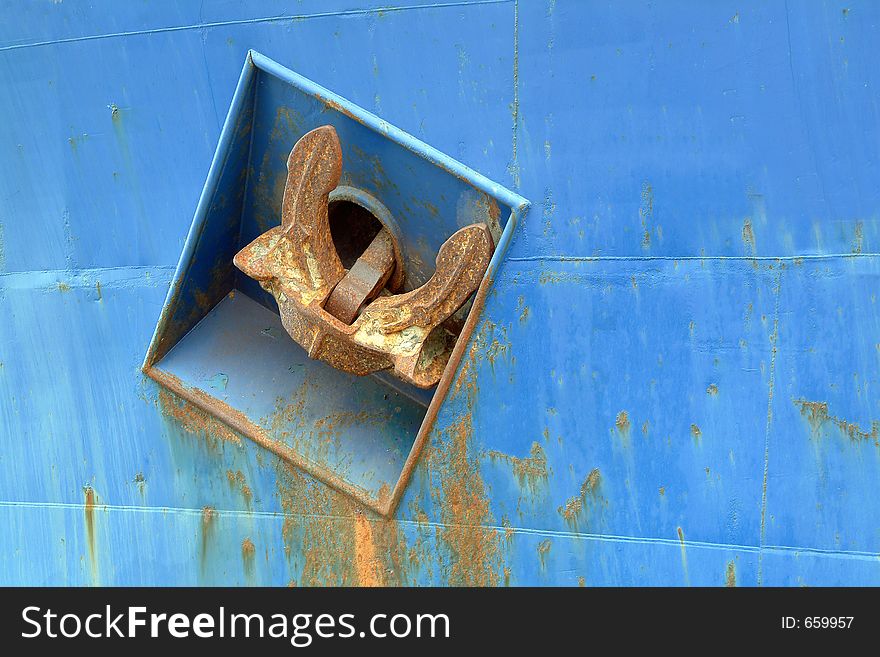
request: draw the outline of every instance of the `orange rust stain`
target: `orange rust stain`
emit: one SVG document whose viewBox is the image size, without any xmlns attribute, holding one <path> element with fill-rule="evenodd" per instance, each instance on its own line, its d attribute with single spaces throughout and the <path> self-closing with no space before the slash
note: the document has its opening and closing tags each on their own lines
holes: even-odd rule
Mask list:
<svg viewBox="0 0 880 657">
<path fill-rule="evenodd" d="M 213 307 L 211 297 L 209 294 L 197 288 L 193 293 L 194 300 L 198 308 L 201 312 L 206 313 Z"/>
<path fill-rule="evenodd" d="M 356 513 L 355 518 L 355 562 L 357 573 L 358 585 L 365 587 L 377 587 L 384 585 L 384 579 L 381 561 L 377 558 L 371 523 L 362 513 Z"/>
<path fill-rule="evenodd" d="M 429 450 L 426 461 L 429 469 L 437 474 L 440 485 L 431 492 L 440 510 L 442 525 L 439 529 L 439 537 L 449 550 L 450 556 L 447 563 L 448 583 L 453 586 L 497 586 L 502 566 L 498 533 L 491 527 L 493 519 L 481 474 L 479 461 L 469 448 L 472 441 L 472 430 L 470 416 L 466 415 L 450 426 L 438 439 L 438 443 Z"/>
<path fill-rule="evenodd" d="M 253 576 L 254 567 L 255 546 L 250 538 L 246 537 L 243 541 L 241 546 L 241 550 L 244 570 L 247 577 Z"/>
<path fill-rule="evenodd" d="M 854 238 L 851 251 L 856 254 L 862 253 L 863 241 L 863 222 L 860 221 L 855 224 L 854 234 Z"/>
<path fill-rule="evenodd" d="M 207 563 L 207 557 L 208 547 L 213 531 L 213 524 L 217 514 L 214 508 L 206 505 L 202 510 L 201 535 L 200 565 L 202 573 L 204 576 Z"/>
<path fill-rule="evenodd" d="M 385 506 L 387 503 L 391 495 L 391 488 L 387 482 L 383 482 L 379 488 L 377 492 L 377 499 L 380 505 Z"/>
<path fill-rule="evenodd" d="M 505 566 L 503 569 L 504 584 L 505 588 L 510 586 L 510 581 L 511 571 L 509 567 Z"/>
<path fill-rule="evenodd" d="M 555 284 L 562 282 L 565 278 L 565 275 L 563 273 L 548 271 L 545 270 L 540 273 L 538 280 L 540 285 Z"/>
<path fill-rule="evenodd" d="M 97 502 L 97 496 L 95 490 L 90 486 L 85 486 L 83 490 L 85 499 L 84 509 L 86 530 L 87 545 L 91 568 L 92 579 L 94 584 L 98 585 L 98 567 L 95 530 L 95 509 Z"/>
<path fill-rule="evenodd" d="M 478 358 L 488 351 L 490 360 L 501 351 L 491 349 L 490 337 L 497 329 L 492 322 L 484 321 L 475 332 L 467 355 L 455 381 L 451 397 L 456 398 L 464 391 L 466 411 L 454 422 L 444 430 L 434 432 L 432 444 L 423 452 L 422 464 L 438 483 L 431 487 L 431 495 L 439 514 L 440 525 L 436 527 L 436 539 L 449 551 L 449 557 L 443 560 L 444 575 L 449 584 L 455 586 L 498 586 L 503 567 L 499 534 L 492 526 L 494 522 L 481 473 L 478 453 L 473 444 L 473 431 L 470 410 L 475 404 L 477 393 L 474 368 Z M 505 534 L 509 540 L 514 530 L 507 521 Z"/>
<path fill-rule="evenodd" d="M 508 546 L 510 545 L 512 540 L 515 533 L 515 530 L 511 522 L 507 516 L 502 516 L 501 524 L 504 529 L 505 540 Z"/>
<path fill-rule="evenodd" d="M 233 472 L 231 470 L 227 470 L 226 474 L 230 487 L 234 489 L 238 487 L 247 504 L 250 505 L 252 498 L 252 492 L 243 474 L 240 470 Z"/>
<path fill-rule="evenodd" d="M 159 391 L 158 399 L 161 411 L 166 416 L 175 420 L 189 433 L 203 435 L 211 446 L 216 446 L 218 440 L 241 445 L 241 438 L 226 425 L 187 401 L 163 388 Z"/>
<path fill-rule="evenodd" d="M 630 428 L 630 422 L 628 414 L 626 410 L 623 410 L 618 413 L 616 417 L 615 424 L 617 428 L 620 432 L 624 434 L 628 432 Z"/>
<path fill-rule="evenodd" d="M 357 574 L 351 560 L 346 557 L 354 551 L 354 501 L 319 484 L 288 463 L 279 460 L 277 486 L 281 505 L 285 515 L 282 531 L 286 554 L 303 562 L 291 564 L 298 569 L 291 574 L 296 576 L 302 586 L 353 585 L 357 583 Z"/>
<path fill-rule="evenodd" d="M 146 366 L 143 372 L 162 386 L 173 390 L 176 396 L 189 398 L 192 394 L 192 403 L 198 408 L 208 408 L 210 414 L 222 419 L 223 426 L 227 426 L 235 431 L 234 436 L 245 435 L 262 447 L 300 469 L 306 471 L 336 490 L 342 491 L 371 508 L 376 508 L 376 501 L 373 495 L 367 490 L 350 484 L 343 478 L 344 472 L 338 473 L 323 467 L 286 443 L 271 437 L 264 427 L 265 421 L 260 425 L 253 422 L 242 413 L 196 389 L 187 388 L 177 377 Z M 259 464 L 265 457 L 263 452 L 258 452 L 256 457 Z M 207 436 L 213 443 L 209 442 L 213 447 L 218 441 L 211 436 Z"/>
<path fill-rule="evenodd" d="M 530 313 L 529 307 L 525 305 L 525 299 L 523 295 L 519 295 L 517 302 L 517 309 L 519 313 L 519 319 L 520 323 L 527 323 Z"/>
<path fill-rule="evenodd" d="M 690 586 L 688 563 L 687 562 L 687 554 L 684 534 L 681 527 L 677 527 L 677 532 L 680 543 L 681 559 L 683 572 L 686 586 Z"/>
<path fill-rule="evenodd" d="M 268 433 L 271 438 L 291 447 L 305 458 L 315 462 L 324 462 L 329 458 L 343 432 L 355 425 L 370 425 L 382 430 L 394 418 L 394 407 L 390 404 L 383 408 L 371 411 L 345 411 L 337 412 L 313 421 L 308 418 L 307 410 L 313 398 L 321 393 L 308 381 L 304 381 L 291 398 L 278 397 L 273 414 L 260 420 L 260 425 L 268 427 Z"/>
<path fill-rule="evenodd" d="M 736 571 L 735 562 L 732 560 L 728 562 L 726 570 L 726 576 L 725 583 L 726 587 L 737 587 L 736 576 Z"/>
<path fill-rule="evenodd" d="M 477 329 L 473 332 L 471 344 L 467 357 L 456 381 L 454 391 L 457 396 L 463 385 L 467 386 L 469 393 L 473 391 L 472 371 L 478 360 L 483 357 L 493 366 L 499 357 L 510 357 L 511 346 L 506 328 L 484 319 Z"/>
<path fill-rule="evenodd" d="M 491 449 L 487 454 L 490 459 L 508 463 L 512 469 L 521 486 L 526 486 L 533 491 L 541 484 L 547 481 L 549 472 L 545 453 L 539 443 L 533 441 L 529 457 L 516 457 Z"/>
<path fill-rule="evenodd" d="M 579 576 L 578 579 L 578 586 L 581 587 L 585 587 L 586 585 L 585 579 L 583 576 Z"/>
<path fill-rule="evenodd" d="M 318 482 L 288 463 L 277 460 L 277 488 L 284 516 L 282 531 L 285 554 L 292 569 L 291 576 L 304 586 L 404 585 L 410 583 L 410 571 L 415 570 L 424 559 L 421 554 L 415 554 L 406 543 L 395 520 L 382 518 L 365 508 L 352 498 Z"/>
<path fill-rule="evenodd" d="M 750 217 L 746 217 L 743 224 L 742 231 L 742 239 L 743 243 L 749 250 L 752 255 L 754 255 L 756 250 L 754 234 Z"/>
<path fill-rule="evenodd" d="M 500 218 L 500 209 L 495 199 L 488 195 L 484 194 L 480 194 L 475 203 L 476 207 L 475 215 L 478 217 L 482 216 L 484 221 L 488 226 L 494 240 L 497 245 L 501 235 Z"/>
<path fill-rule="evenodd" d="M 461 368 L 455 382 L 450 398 L 457 398 L 463 390 L 467 397 L 469 403 L 473 403 L 476 392 L 475 370 L 476 364 L 485 346 L 487 332 L 491 330 L 489 327 L 490 322 L 486 321 L 472 334 L 472 340 L 467 354 L 463 361 Z"/>
<path fill-rule="evenodd" d="M 550 551 L 552 546 L 552 543 L 550 539 L 545 539 L 539 543 L 537 547 L 537 551 L 541 565 L 542 570 L 544 570 L 546 566 L 546 558 Z"/>
<path fill-rule="evenodd" d="M 571 524 L 577 525 L 577 521 L 589 499 L 596 501 L 598 496 L 598 492 L 601 485 L 602 478 L 599 468 L 594 468 L 587 476 L 580 488 L 579 494 L 569 499 L 564 506 L 559 507 L 558 511 L 566 521 Z"/>
<path fill-rule="evenodd" d="M 496 360 L 500 357 L 509 357 L 511 348 L 505 327 L 496 327 L 493 323 L 493 336 L 485 350 L 486 359 L 494 366 Z M 489 321 L 487 324 L 491 324 Z"/>
<path fill-rule="evenodd" d="M 712 383 L 707 388 L 706 392 L 711 396 L 716 396 L 718 393 L 718 387 L 716 384 Z"/>
<path fill-rule="evenodd" d="M 699 441 L 702 435 L 701 429 L 695 424 L 691 424 L 690 430 L 691 434 L 696 441 Z"/>
<path fill-rule="evenodd" d="M 141 496 L 143 497 L 145 490 L 146 484 L 146 480 L 142 472 L 138 472 L 135 476 L 133 481 L 136 485 Z"/>
<path fill-rule="evenodd" d="M 817 431 L 822 424 L 829 419 L 828 406 L 826 402 L 822 402 L 808 401 L 804 399 L 794 399 L 795 405 L 799 406 L 801 414 L 807 419 L 814 431 Z"/>
<path fill-rule="evenodd" d="M 282 537 L 290 571 L 289 578 L 303 585 L 397 585 L 413 583 L 419 570 L 431 577 L 432 562 L 444 567 L 443 576 L 452 585 L 498 585 L 502 569 L 499 533 L 495 529 L 481 475 L 478 453 L 471 445 L 471 423 L 468 415 L 438 436 L 439 444 L 426 446 L 420 466 L 437 473 L 439 485 L 431 490 L 441 524 L 430 524 L 424 510 L 414 514 L 419 523 L 418 537 L 412 545 L 408 545 L 394 520 L 379 517 L 352 498 L 318 482 L 290 463 L 277 459 L 277 492 L 284 515 Z M 287 399 L 266 423 L 277 436 L 296 428 L 302 420 L 306 402 L 307 387 L 291 401 Z M 469 405 L 477 394 L 469 365 L 492 344 L 487 339 L 475 340 L 455 386 L 456 392 L 466 389 Z M 383 422 L 384 417 L 351 413 L 318 421 L 317 431 L 331 438 L 336 431 L 354 422 L 370 421 Z M 431 535 L 446 547 L 452 558 L 439 562 Z M 390 494 L 386 485 L 379 496 Z M 499 346 L 493 353 L 500 353 L 505 350 Z"/>
<path fill-rule="evenodd" d="M 872 420 L 870 431 L 861 428 L 859 424 L 850 422 L 846 419 L 830 415 L 827 402 L 810 401 L 803 399 L 796 399 L 792 402 L 800 408 L 801 415 L 805 417 L 811 426 L 814 434 L 818 434 L 819 430 L 824 423 L 831 422 L 844 435 L 848 437 L 853 443 L 865 440 L 870 440 L 880 447 L 880 421 Z"/>
<path fill-rule="evenodd" d="M 651 239 L 651 224 L 653 219 L 654 199 L 653 186 L 646 181 L 642 184 L 641 193 L 641 201 L 639 209 L 639 215 L 643 231 L 642 242 L 642 247 L 646 249 L 650 247 Z"/>
</svg>

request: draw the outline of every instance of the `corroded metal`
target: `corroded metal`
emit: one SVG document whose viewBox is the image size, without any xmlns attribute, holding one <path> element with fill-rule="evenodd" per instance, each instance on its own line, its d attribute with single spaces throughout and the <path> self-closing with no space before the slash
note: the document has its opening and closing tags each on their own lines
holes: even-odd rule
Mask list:
<svg viewBox="0 0 880 657">
<path fill-rule="evenodd" d="M 371 300 L 382 291 L 395 269 L 395 256 L 392 236 L 388 230 L 383 228 L 335 288 L 325 304 L 325 310 L 347 324 L 351 324 L 364 304 Z"/>
<path fill-rule="evenodd" d="M 325 125 L 306 134 L 295 145 L 288 160 L 288 174 L 283 200 L 281 225 L 269 230 L 235 255 L 234 264 L 270 292 L 278 303 L 283 326 L 293 339 L 307 350 L 310 357 L 324 361 L 341 370 L 358 375 L 389 369 L 400 378 L 424 389 L 437 384 L 454 347 L 456 336 L 443 325 L 476 290 L 488 266 L 495 245 L 487 226 L 479 222 L 456 231 L 438 250 L 435 274 L 420 288 L 401 294 L 391 294 L 382 289 L 394 270 L 393 241 L 387 230 L 383 230 L 348 273 L 344 268 L 333 244 L 328 221 L 328 194 L 337 186 L 341 173 L 342 150 L 334 128 Z M 364 306 L 376 293 L 381 295 Z"/>
</svg>

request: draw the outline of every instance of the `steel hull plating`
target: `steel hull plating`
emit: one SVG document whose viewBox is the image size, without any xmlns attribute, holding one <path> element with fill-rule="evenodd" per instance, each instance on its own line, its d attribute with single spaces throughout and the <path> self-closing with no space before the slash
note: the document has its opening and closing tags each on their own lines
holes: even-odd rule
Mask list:
<svg viewBox="0 0 880 657">
<path fill-rule="evenodd" d="M 0 30 L 0 516 L 0 583 L 33 585 L 287 585 L 878 585 L 880 576 L 880 286 L 880 5 L 873 2 L 624 3 L 511 0 L 460 2 L 228 2 L 131 4 L 9 3 Z M 385 518 L 142 375 L 142 361 L 172 280 L 244 61 L 251 48 L 332 90 L 531 201 L 530 213 L 519 220 L 444 403 L 393 514 Z M 298 440 L 332 448 L 374 417 L 356 412 L 298 426 Z M 287 422 L 300 418 L 313 392 L 306 390 L 281 408 Z M 206 386 L 238 385 L 206 369 Z"/>
</svg>

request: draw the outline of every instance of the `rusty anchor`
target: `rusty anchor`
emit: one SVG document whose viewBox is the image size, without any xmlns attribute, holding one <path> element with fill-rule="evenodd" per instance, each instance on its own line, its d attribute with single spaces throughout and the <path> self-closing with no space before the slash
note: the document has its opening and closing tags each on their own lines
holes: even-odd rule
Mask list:
<svg viewBox="0 0 880 657">
<path fill-rule="evenodd" d="M 457 337 L 449 320 L 478 288 L 495 247 L 487 225 L 478 223 L 464 227 L 451 235 L 438 251 L 435 273 L 425 284 L 408 292 L 398 293 L 403 281 L 402 262 L 391 232 L 383 227 L 348 271 L 342 264 L 331 235 L 328 214 L 329 195 L 338 185 L 342 171 L 342 149 L 335 129 L 328 124 L 308 132 L 294 145 L 287 162 L 288 173 L 282 204 L 281 225 L 270 229 L 238 252 L 234 258 L 235 266 L 262 285 L 277 301 L 283 326 L 292 338 L 305 349 L 311 358 L 323 360 L 336 368 L 359 376 L 388 369 L 401 379 L 424 389 L 436 385 L 445 367 Z"/>
</svg>

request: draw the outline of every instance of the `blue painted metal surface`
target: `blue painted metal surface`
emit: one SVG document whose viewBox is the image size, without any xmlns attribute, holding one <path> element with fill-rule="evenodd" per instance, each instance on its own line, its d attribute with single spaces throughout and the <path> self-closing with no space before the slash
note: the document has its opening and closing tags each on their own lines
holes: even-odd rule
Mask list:
<svg viewBox="0 0 880 657">
<path fill-rule="evenodd" d="M 328 583 L 651 584 L 878 584 L 880 578 L 880 519 L 876 510 L 880 463 L 880 314 L 877 307 L 880 188 L 879 8 L 872 2 L 621 3 L 507 0 L 480 2 L 267 2 L 9 4 L 0 27 L 0 480 L 0 582 L 27 584 L 324 584 Z M 256 49 L 530 199 L 533 210 L 518 227 L 449 400 L 393 519 L 384 521 L 183 405 L 168 409 L 139 368 L 178 260 L 247 50 Z"/>
</svg>

